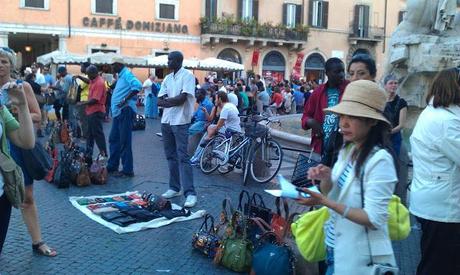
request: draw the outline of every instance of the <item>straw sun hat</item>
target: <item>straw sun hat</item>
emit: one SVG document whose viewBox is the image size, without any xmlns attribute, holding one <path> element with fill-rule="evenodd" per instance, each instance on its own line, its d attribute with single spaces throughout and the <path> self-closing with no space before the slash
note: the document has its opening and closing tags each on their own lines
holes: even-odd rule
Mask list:
<svg viewBox="0 0 460 275">
<path fill-rule="evenodd" d="M 385 93 L 376 83 L 368 80 L 359 80 L 350 83 L 346 88 L 341 101 L 338 105 L 325 109 L 326 112 L 332 112 L 337 114 L 368 118 L 379 120 L 391 124 L 385 117 L 383 113 L 387 101 Z"/>
</svg>

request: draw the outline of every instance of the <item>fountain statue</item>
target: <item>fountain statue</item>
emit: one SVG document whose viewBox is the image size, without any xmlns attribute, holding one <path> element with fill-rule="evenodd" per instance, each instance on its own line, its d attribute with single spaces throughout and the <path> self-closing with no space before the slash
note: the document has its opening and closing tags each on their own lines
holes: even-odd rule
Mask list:
<svg viewBox="0 0 460 275">
<path fill-rule="evenodd" d="M 460 15 L 457 11 L 457 8 L 460 4 L 460 0 L 407 0 L 407 12 L 404 19 L 394 32 L 390 40 L 389 51 L 385 68 L 385 74 L 394 73 L 400 80 L 400 93 L 411 105 L 421 107 L 425 106 L 424 97 L 425 93 L 435 74 L 442 69 L 460 65 Z"/>
</svg>

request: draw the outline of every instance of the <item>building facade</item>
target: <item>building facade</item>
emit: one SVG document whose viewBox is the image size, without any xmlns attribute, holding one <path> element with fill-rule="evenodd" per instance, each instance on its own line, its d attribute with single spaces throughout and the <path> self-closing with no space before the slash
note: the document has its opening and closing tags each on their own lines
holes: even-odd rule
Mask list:
<svg viewBox="0 0 460 275">
<path fill-rule="evenodd" d="M 354 53 L 365 52 L 371 54 L 376 60 L 378 72 L 382 74 L 386 48 L 389 37 L 401 19 L 406 1 L 398 0 L 346 0 L 340 1 L 300 0 L 105 0 L 12 0 L 4 2 L 0 11 L 0 46 L 8 46 L 21 53 L 23 65 L 31 64 L 37 56 L 58 49 L 86 55 L 98 51 L 111 51 L 131 56 L 161 55 L 176 49 L 182 51 L 186 58 L 197 58 L 216 57 L 244 64 L 246 70 L 262 75 L 268 79 L 287 79 L 293 76 L 322 81 L 324 77 L 324 62 L 331 57 L 339 57 L 346 63 Z"/>
</svg>

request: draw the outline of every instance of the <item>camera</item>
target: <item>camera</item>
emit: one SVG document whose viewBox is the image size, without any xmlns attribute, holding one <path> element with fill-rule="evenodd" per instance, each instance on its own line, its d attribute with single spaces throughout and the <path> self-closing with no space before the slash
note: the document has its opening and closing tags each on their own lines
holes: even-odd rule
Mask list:
<svg viewBox="0 0 460 275">
<path fill-rule="evenodd" d="M 376 264 L 372 265 L 372 270 L 370 274 L 373 275 L 397 275 L 399 274 L 399 270 L 397 267 L 389 266 L 391 265 L 379 264 Z"/>
</svg>

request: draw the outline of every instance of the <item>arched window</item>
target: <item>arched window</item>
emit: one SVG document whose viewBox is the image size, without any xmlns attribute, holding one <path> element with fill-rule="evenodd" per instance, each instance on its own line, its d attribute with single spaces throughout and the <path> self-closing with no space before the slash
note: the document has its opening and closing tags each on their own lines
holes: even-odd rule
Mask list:
<svg viewBox="0 0 460 275">
<path fill-rule="evenodd" d="M 317 83 L 322 83 L 324 82 L 325 74 L 325 61 L 323 57 L 319 54 L 317 53 L 313 53 L 307 57 L 305 64 L 305 72 L 306 80 L 309 81 L 317 81 Z"/>
<path fill-rule="evenodd" d="M 284 78 L 285 71 L 286 65 L 285 60 L 283 56 L 280 52 L 276 51 L 271 51 L 264 57 L 262 67 L 262 72 L 264 77 L 275 81 L 282 81 Z"/>
<path fill-rule="evenodd" d="M 226 48 L 219 53 L 217 57 L 219 59 L 221 59 L 237 63 L 242 64 L 242 60 L 240 54 L 235 50 L 230 48 Z"/>
<path fill-rule="evenodd" d="M 353 54 L 352 56 L 354 56 L 358 54 L 364 54 L 372 56 L 369 51 L 369 50 L 362 48 L 358 48 Z"/>
</svg>

